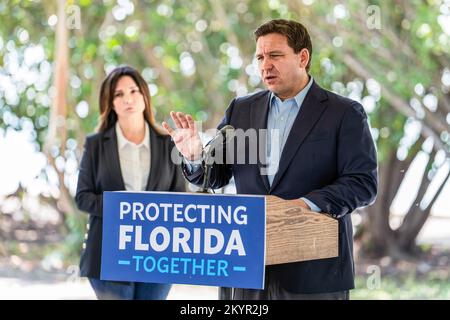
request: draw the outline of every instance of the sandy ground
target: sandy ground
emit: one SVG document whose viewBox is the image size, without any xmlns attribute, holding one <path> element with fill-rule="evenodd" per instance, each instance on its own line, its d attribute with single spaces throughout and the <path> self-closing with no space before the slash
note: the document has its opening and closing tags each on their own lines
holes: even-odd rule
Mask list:
<svg viewBox="0 0 450 320">
<path fill-rule="evenodd" d="M 70 281 L 56 282 L 34 281 L 32 282 L 15 278 L 0 278 L 0 300 L 34 300 L 38 299 L 47 300 L 96 300 L 95 295 L 88 282 L 84 279 L 74 282 Z M 218 291 L 217 287 L 178 285 L 174 285 L 171 290 L 168 297 L 169 300 L 213 300 L 217 298 Z"/>
<path fill-rule="evenodd" d="M 69 272 L 50 273 L 42 270 L 28 269 L 19 261 L 14 268 L 0 260 L 0 300 L 20 299 L 69 300 L 75 299 L 90 300 L 95 299 L 95 295 L 86 279 L 75 277 Z M 424 243 L 450 245 L 450 219 L 446 218 L 437 217 L 429 219 L 418 237 L 418 243 Z M 179 285 L 173 285 L 168 297 L 171 300 L 213 300 L 217 299 L 218 293 L 218 287 Z"/>
</svg>

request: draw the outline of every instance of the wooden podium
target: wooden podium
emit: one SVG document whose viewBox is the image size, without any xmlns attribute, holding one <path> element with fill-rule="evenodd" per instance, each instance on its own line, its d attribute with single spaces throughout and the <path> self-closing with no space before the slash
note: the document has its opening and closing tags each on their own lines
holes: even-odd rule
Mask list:
<svg viewBox="0 0 450 320">
<path fill-rule="evenodd" d="M 263 288 L 264 266 L 328 258 L 338 256 L 338 221 L 324 214 L 307 211 L 300 207 L 297 201 L 284 200 L 275 196 L 251 195 L 216 195 L 203 193 L 145 192 L 116 191 L 103 193 L 102 253 L 101 276 L 103 280 L 167 283 L 181 283 L 199 285 L 218 285 L 221 289 L 219 293 L 222 299 L 231 299 L 231 288 Z"/>
<path fill-rule="evenodd" d="M 338 256 L 338 221 L 324 214 L 308 211 L 298 206 L 295 206 L 291 201 L 282 199 L 275 196 L 266 196 L 266 265 L 270 265 L 301 261 L 329 258 Z"/>
<path fill-rule="evenodd" d="M 338 256 L 338 221 L 324 214 L 306 210 L 300 207 L 295 205 L 290 201 L 274 196 L 265 196 L 266 202 L 266 265 L 271 265 L 336 257 Z M 228 300 L 232 299 L 232 288 L 219 287 L 218 296 L 219 300 Z"/>
</svg>

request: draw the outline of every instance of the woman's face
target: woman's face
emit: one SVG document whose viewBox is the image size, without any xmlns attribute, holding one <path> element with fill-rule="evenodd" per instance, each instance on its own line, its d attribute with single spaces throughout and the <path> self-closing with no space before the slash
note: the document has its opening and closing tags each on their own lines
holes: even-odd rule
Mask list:
<svg viewBox="0 0 450 320">
<path fill-rule="evenodd" d="M 113 93 L 113 107 L 119 119 L 124 118 L 134 117 L 137 115 L 142 115 L 145 108 L 145 105 L 143 96 L 134 80 L 129 76 L 122 76 L 118 81 L 114 92 Z"/>
</svg>

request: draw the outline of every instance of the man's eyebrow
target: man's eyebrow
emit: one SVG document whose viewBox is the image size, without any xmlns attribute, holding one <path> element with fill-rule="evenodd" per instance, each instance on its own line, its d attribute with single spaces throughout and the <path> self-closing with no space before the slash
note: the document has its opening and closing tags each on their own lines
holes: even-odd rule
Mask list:
<svg viewBox="0 0 450 320">
<path fill-rule="evenodd" d="M 267 54 L 271 55 L 276 54 L 284 54 L 284 52 L 279 50 L 275 50 L 267 52 Z M 255 55 L 256 57 L 261 56 L 264 54 L 262 53 L 255 53 Z"/>
</svg>

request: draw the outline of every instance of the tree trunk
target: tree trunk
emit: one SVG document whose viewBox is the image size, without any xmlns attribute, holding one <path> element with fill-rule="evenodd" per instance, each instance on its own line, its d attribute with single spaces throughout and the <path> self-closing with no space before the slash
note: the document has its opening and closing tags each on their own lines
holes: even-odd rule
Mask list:
<svg viewBox="0 0 450 320">
<path fill-rule="evenodd" d="M 56 32 L 54 79 L 53 85 L 55 90 L 55 95 L 51 107 L 47 138 L 44 147 L 44 151 L 50 164 L 57 174 L 58 178 L 60 194 L 56 205 L 64 224 L 66 231 L 70 231 L 69 245 L 79 246 L 80 241 L 82 241 L 81 230 L 85 222 L 76 207 L 74 200 L 65 184 L 65 171 L 64 166 L 61 170 L 56 164 L 56 158 L 53 152 L 54 147 L 58 149 L 58 155 L 64 158 L 65 154 L 67 135 L 67 126 L 66 122 L 67 114 L 67 93 L 69 69 L 69 59 L 68 30 L 66 24 L 66 0 L 58 0 L 58 22 Z"/>
<path fill-rule="evenodd" d="M 450 171 L 446 178 L 439 188 L 435 194 L 427 207 L 423 209 L 420 208 L 420 199 L 422 199 L 426 192 L 431 181 L 427 179 L 425 174 L 424 180 L 419 190 L 418 196 L 419 202 L 411 207 L 410 210 L 405 217 L 402 224 L 397 231 L 398 235 L 398 242 L 401 249 L 407 252 L 412 253 L 416 252 L 415 241 L 419 233 L 430 215 L 432 206 L 445 185 L 450 176 Z"/>
<path fill-rule="evenodd" d="M 415 241 L 419 233 L 429 216 L 433 205 L 446 183 L 450 176 L 450 173 L 437 191 L 426 208 L 420 208 L 420 203 L 424 196 L 431 182 L 427 176 L 430 167 L 433 162 L 436 151 L 432 151 L 414 203 L 405 216 L 402 223 L 398 229 L 393 230 L 389 224 L 390 214 L 390 207 L 404 176 L 412 161 L 416 157 L 424 138 L 420 138 L 411 149 L 409 157 L 403 161 L 398 160 L 393 150 L 389 156 L 379 167 L 379 188 L 377 201 L 371 206 L 364 210 L 366 215 L 362 225 L 361 239 L 363 252 L 378 257 L 388 255 L 395 259 L 407 259 L 412 257 L 417 253 L 417 249 Z"/>
<path fill-rule="evenodd" d="M 69 66 L 68 60 L 69 55 L 68 42 L 68 31 L 66 27 L 65 0 L 58 0 L 58 21 L 56 29 L 56 35 L 55 58 L 53 87 L 55 93 L 51 107 L 49 120 L 48 131 L 44 147 L 44 151 L 48 156 L 52 157 L 52 148 L 56 146 L 60 151 L 60 155 L 64 156 L 65 146 L 67 134 L 66 120 L 67 114 L 67 93 Z"/>
<path fill-rule="evenodd" d="M 386 253 L 386 249 L 391 244 L 394 239 L 394 234 L 389 224 L 390 202 L 387 201 L 392 196 L 388 193 L 391 188 L 389 178 L 392 173 L 391 168 L 395 167 L 394 163 L 398 160 L 395 153 L 392 151 L 387 160 L 383 163 L 379 165 L 378 177 L 379 181 L 378 194 L 377 199 L 373 205 L 365 209 L 366 216 L 363 224 L 362 247 L 363 251 L 370 255 L 381 256 Z"/>
</svg>

